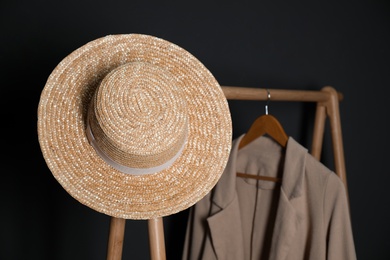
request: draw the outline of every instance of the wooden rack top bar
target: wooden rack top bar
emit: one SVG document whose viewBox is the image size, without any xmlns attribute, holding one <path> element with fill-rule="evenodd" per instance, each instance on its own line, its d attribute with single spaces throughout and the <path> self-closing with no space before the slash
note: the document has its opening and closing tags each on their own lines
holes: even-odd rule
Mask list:
<svg viewBox="0 0 390 260">
<path fill-rule="evenodd" d="M 270 101 L 293 101 L 316 102 L 324 102 L 328 101 L 330 97 L 329 93 L 324 91 L 304 90 L 296 90 L 274 89 L 267 89 L 270 93 L 271 97 Z M 226 86 L 222 86 L 222 89 L 227 99 L 234 100 L 267 100 L 268 93 L 266 88 L 252 88 L 248 87 Z M 343 100 L 343 95 L 339 92 L 338 95 L 339 100 Z"/>
</svg>

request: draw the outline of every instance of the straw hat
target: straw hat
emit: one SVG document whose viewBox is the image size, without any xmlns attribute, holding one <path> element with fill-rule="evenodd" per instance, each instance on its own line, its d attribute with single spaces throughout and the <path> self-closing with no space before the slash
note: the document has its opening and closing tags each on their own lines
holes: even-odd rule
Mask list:
<svg viewBox="0 0 390 260">
<path fill-rule="evenodd" d="M 38 134 L 40 146 L 47 165 L 56 179 L 68 193 L 81 203 L 99 212 L 115 217 L 129 219 L 147 219 L 165 216 L 187 209 L 205 196 L 216 184 L 225 168 L 230 150 L 232 130 L 231 119 L 227 101 L 217 81 L 202 63 L 184 49 L 163 39 L 141 34 L 111 35 L 94 40 L 77 49 L 60 62 L 49 77 L 41 95 L 38 110 Z"/>
</svg>

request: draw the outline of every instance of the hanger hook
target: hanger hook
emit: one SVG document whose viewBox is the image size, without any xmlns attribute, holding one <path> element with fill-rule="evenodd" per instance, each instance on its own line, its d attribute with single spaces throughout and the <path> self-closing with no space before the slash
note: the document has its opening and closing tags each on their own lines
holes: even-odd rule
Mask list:
<svg viewBox="0 0 390 260">
<path fill-rule="evenodd" d="M 268 115 L 268 108 L 269 102 L 271 98 L 271 95 L 269 90 L 267 87 L 266 91 L 267 89 L 267 101 L 265 107 L 265 114 Z"/>
</svg>

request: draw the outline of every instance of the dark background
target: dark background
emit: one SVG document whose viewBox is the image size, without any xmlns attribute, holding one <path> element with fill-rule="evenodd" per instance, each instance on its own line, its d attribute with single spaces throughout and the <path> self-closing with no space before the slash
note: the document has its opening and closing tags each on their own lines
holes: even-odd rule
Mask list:
<svg viewBox="0 0 390 260">
<path fill-rule="evenodd" d="M 190 2 L 154 1 L 26 1 L 2 0 L 0 6 L 1 145 L 2 155 L 1 163 L 0 216 L 0 259 L 105 259 L 110 218 L 82 205 L 65 192 L 52 176 L 42 156 L 37 138 L 37 110 L 40 94 L 50 73 L 66 55 L 88 42 L 108 34 L 137 33 L 153 35 L 175 43 L 193 54 L 211 71 L 221 85 L 264 88 L 285 89 L 319 90 L 329 84 L 345 95 L 340 107 L 353 230 L 358 259 L 390 259 L 390 200 L 389 191 L 390 173 L 388 169 L 389 151 L 389 112 L 390 5 L 388 1 L 369 0 L 293 1 L 194 1 Z M 270 102 L 270 113 L 277 117 L 287 133 L 309 149 L 315 105 L 310 103 L 292 102 Z M 147 222 L 127 220 L 123 259 L 149 259 Z M 179 259 L 182 249 L 187 211 L 164 218 L 167 259 Z M 256 117 L 264 113 L 264 101 L 230 101 L 235 137 L 245 132 Z M 322 162 L 333 170 L 333 154 L 327 125 Z"/>
</svg>

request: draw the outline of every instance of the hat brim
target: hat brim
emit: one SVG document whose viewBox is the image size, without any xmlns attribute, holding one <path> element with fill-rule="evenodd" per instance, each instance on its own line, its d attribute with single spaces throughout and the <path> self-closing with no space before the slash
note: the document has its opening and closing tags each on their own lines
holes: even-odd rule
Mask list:
<svg viewBox="0 0 390 260">
<path fill-rule="evenodd" d="M 230 151 L 232 131 L 231 118 L 227 101 L 217 81 L 205 66 L 190 53 L 178 46 L 165 40 L 151 36 L 139 34 L 128 34 L 126 35 L 110 35 L 92 41 L 77 49 L 60 62 L 50 75 L 41 94 L 38 110 L 38 133 L 39 141 L 44 158 L 54 177 L 70 195 L 83 204 L 99 212 L 115 217 L 129 219 L 148 219 L 170 215 L 189 208 L 205 196 L 215 185 L 222 174 L 227 162 Z M 120 172 L 103 161 L 89 143 L 85 132 L 88 105 L 97 87 L 105 75 L 117 67 L 132 61 L 142 61 L 163 67 L 174 76 L 178 85 L 184 91 L 189 113 L 189 125 L 188 138 L 182 153 L 172 166 L 157 173 L 145 175 L 133 175 Z"/>
</svg>

